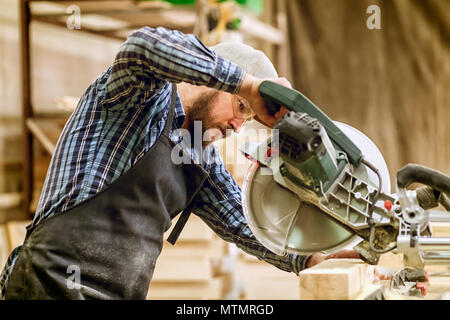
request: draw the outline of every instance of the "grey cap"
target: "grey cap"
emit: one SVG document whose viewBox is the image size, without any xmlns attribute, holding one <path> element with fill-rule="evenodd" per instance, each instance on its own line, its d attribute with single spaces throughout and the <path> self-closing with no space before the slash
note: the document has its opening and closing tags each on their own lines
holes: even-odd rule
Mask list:
<svg viewBox="0 0 450 320">
<path fill-rule="evenodd" d="M 209 48 L 212 50 L 218 55 L 236 64 L 249 74 L 257 78 L 263 79 L 264 78 L 278 78 L 278 75 L 272 63 L 262 51 L 257 50 L 246 44 L 235 42 L 225 42 Z"/>
</svg>

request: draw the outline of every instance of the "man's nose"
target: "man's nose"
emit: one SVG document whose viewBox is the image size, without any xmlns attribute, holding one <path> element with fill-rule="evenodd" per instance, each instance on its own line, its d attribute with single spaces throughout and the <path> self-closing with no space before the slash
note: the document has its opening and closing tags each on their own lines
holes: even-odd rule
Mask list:
<svg viewBox="0 0 450 320">
<path fill-rule="evenodd" d="M 244 119 L 233 118 L 229 123 L 233 128 L 234 132 L 238 133 L 240 130 L 245 121 Z"/>
</svg>

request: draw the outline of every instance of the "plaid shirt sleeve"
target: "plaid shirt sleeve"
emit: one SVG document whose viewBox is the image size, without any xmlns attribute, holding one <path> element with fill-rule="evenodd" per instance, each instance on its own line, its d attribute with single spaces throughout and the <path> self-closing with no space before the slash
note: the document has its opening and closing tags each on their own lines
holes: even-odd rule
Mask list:
<svg viewBox="0 0 450 320">
<path fill-rule="evenodd" d="M 209 227 L 225 241 L 234 243 L 245 252 L 255 256 L 260 260 L 267 262 L 284 271 L 297 273 L 306 268 L 306 264 L 309 256 L 304 256 L 293 254 L 289 254 L 285 256 L 276 255 L 266 248 L 255 238 L 250 229 L 243 214 L 241 198 L 241 190 L 230 174 L 226 169 L 217 149 L 210 148 L 210 160 L 206 167 L 209 174 L 199 193 L 194 211 Z"/>
<path fill-rule="evenodd" d="M 184 34 L 179 31 L 166 29 L 162 27 L 155 28 L 144 27 L 131 34 L 119 49 L 114 61 L 106 86 L 105 94 L 102 103 L 105 108 L 120 109 L 130 106 L 140 106 L 152 95 L 168 82 L 186 82 L 196 85 L 201 85 L 236 94 L 242 83 L 245 72 L 235 64 L 218 56 L 211 50 L 204 46 L 198 38 L 191 34 Z"/>
</svg>

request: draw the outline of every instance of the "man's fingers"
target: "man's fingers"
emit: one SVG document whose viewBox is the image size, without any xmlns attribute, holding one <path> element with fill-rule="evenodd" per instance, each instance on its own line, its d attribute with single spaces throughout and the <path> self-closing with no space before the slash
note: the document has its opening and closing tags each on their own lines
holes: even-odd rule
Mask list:
<svg viewBox="0 0 450 320">
<path fill-rule="evenodd" d="M 374 268 L 374 273 L 376 277 L 380 280 L 390 280 L 392 276 L 384 274 L 380 272 L 377 268 Z"/>
<path fill-rule="evenodd" d="M 277 120 L 284 116 L 285 114 L 289 112 L 289 110 L 284 107 L 280 107 L 282 108 L 276 113 L 275 112 L 275 117 Z"/>
<path fill-rule="evenodd" d="M 318 264 L 326 259 L 326 255 L 322 253 L 318 252 L 315 252 L 317 253 L 312 254 L 309 259 L 307 263 L 307 266 L 308 268 Z"/>
<path fill-rule="evenodd" d="M 286 78 L 268 79 L 257 79 L 247 74 L 242 85 L 238 94 L 245 98 L 250 104 L 252 110 L 256 115 L 254 119 L 263 124 L 271 128 L 273 128 L 278 118 L 283 116 L 286 112 L 281 110 L 274 116 L 270 115 L 268 112 L 267 106 L 259 91 L 259 87 L 263 81 L 267 80 L 271 81 L 288 88 L 292 88 L 291 84 Z"/>
<path fill-rule="evenodd" d="M 335 253 L 328 255 L 326 259 L 337 259 L 341 258 L 354 259 L 359 259 L 360 257 L 359 253 L 354 250 L 342 250 Z"/>
<path fill-rule="evenodd" d="M 263 117 L 259 115 L 255 115 L 254 118 L 257 121 L 271 128 L 273 128 L 277 120 L 284 116 L 285 114 L 289 112 L 289 110 L 284 107 L 282 107 L 274 116 L 270 116 L 269 114 L 265 117 Z"/>
<path fill-rule="evenodd" d="M 318 256 L 322 259 L 315 258 L 313 262 L 315 264 L 319 263 L 324 260 L 333 259 L 360 259 L 360 257 L 359 253 L 354 250 L 342 250 L 335 253 L 331 254 L 330 254 L 324 257 Z M 369 266 L 374 269 L 373 270 L 373 275 L 379 280 L 390 280 L 391 276 L 381 272 L 376 267 L 372 266 Z M 372 269 L 368 269 L 371 270 L 368 272 L 372 273 Z"/>
</svg>

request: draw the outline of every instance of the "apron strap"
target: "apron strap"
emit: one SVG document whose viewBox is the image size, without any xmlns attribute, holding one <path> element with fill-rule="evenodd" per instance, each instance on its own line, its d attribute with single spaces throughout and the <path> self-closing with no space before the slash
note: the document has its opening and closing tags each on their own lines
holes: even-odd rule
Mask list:
<svg viewBox="0 0 450 320">
<path fill-rule="evenodd" d="M 170 244 L 175 245 L 176 242 L 182 230 L 187 222 L 192 210 L 195 200 L 194 202 L 195 196 L 190 204 L 184 209 L 179 218 L 176 224 L 172 230 L 167 240 Z M 174 107 L 176 99 L 176 94 L 177 90 L 175 84 L 173 86 L 173 92 L 170 111 L 169 110 L 168 120 L 171 123 L 173 119 Z M 170 131 L 171 125 L 166 125 L 166 128 L 164 130 L 164 134 L 168 137 Z"/>
<path fill-rule="evenodd" d="M 188 206 L 184 209 L 179 218 L 176 224 L 172 230 L 167 240 L 170 244 L 175 245 L 176 242 L 182 230 L 186 224 L 191 213 L 195 202 L 195 196 L 194 198 Z"/>
</svg>

